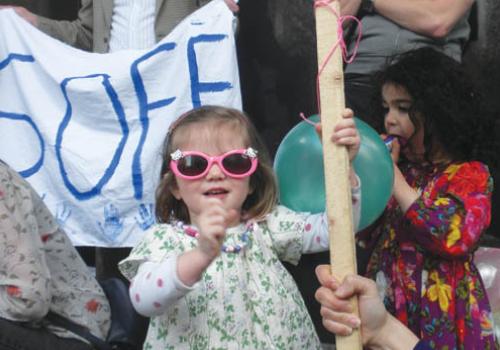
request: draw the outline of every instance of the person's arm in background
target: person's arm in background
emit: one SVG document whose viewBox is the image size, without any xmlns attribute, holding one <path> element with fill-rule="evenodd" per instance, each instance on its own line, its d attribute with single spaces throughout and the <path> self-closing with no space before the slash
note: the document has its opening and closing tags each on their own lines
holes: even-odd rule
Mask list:
<svg viewBox="0 0 500 350">
<path fill-rule="evenodd" d="M 454 28 L 458 21 L 465 16 L 473 4 L 475 0 L 396 0 L 372 0 L 373 6 L 375 12 L 389 19 L 403 27 L 420 34 L 435 38 L 442 38 L 448 35 L 450 31 Z"/>
<path fill-rule="evenodd" d="M 235 0 L 224 0 L 229 9 L 235 14 L 237 14 L 239 11 L 239 6 Z"/>
<path fill-rule="evenodd" d="M 352 16 L 356 16 L 359 11 L 360 6 L 361 4 L 361 0 L 339 0 L 340 10 L 341 15 L 344 16 L 348 16 L 348 15 Z"/>
<path fill-rule="evenodd" d="M 420 349 L 427 349 L 426 343 L 419 343 L 418 337 L 399 321 L 387 312 L 379 296 L 375 282 L 369 279 L 355 275 L 347 276 L 341 284 L 330 273 L 330 265 L 321 265 L 316 268 L 316 274 L 321 285 L 314 296 L 321 305 L 321 312 L 323 324 L 328 331 L 340 336 L 346 336 L 351 334 L 353 330 L 361 327 L 361 333 L 363 345 L 371 349 L 401 350 Z M 349 299 L 357 296 L 360 318 L 352 314 L 352 308 Z"/>
<path fill-rule="evenodd" d="M 34 14 L 25 8 L 18 6 L 0 6 L 0 9 L 11 7 L 21 17 L 45 33 L 74 47 L 89 51 L 92 51 L 93 47 L 93 0 L 82 0 L 82 6 L 78 13 L 78 17 L 75 21 L 59 20 L 55 20 L 40 16 Z"/>
<path fill-rule="evenodd" d="M 396 0 L 371 0 L 374 12 L 379 14 L 387 18 L 405 28 L 423 35 L 435 38 L 441 38 L 447 36 L 460 19 L 464 17 L 474 3 L 474 0 Z M 341 15 L 356 15 L 361 7 L 362 0 L 339 0 L 341 8 Z"/>
<path fill-rule="evenodd" d="M 230 10 L 235 14 L 236 14 L 240 11 L 239 10 L 238 0 L 224 0 L 224 1 Z M 213 0 L 199 0 L 199 2 L 198 2 L 200 7 L 205 5 L 211 1 Z"/>
</svg>

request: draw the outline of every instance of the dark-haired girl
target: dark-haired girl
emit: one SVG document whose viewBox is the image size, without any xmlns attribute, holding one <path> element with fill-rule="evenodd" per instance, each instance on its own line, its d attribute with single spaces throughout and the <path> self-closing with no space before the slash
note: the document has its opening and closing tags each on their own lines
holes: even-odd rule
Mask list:
<svg viewBox="0 0 500 350">
<path fill-rule="evenodd" d="M 375 280 L 389 311 L 435 349 L 494 349 L 498 347 L 493 332 L 493 320 L 486 292 L 472 257 L 480 238 L 490 223 L 491 197 L 493 182 L 486 164 L 492 157 L 493 146 L 492 121 L 487 115 L 481 113 L 481 102 L 459 63 L 432 49 L 417 49 L 401 56 L 377 76 L 380 90 L 377 113 L 382 117 L 386 134 L 394 138 L 391 153 L 394 161 L 395 178 L 392 197 L 384 214 L 376 224 L 357 235 L 360 246 L 369 247 L 373 250 L 366 274 Z"/>
</svg>

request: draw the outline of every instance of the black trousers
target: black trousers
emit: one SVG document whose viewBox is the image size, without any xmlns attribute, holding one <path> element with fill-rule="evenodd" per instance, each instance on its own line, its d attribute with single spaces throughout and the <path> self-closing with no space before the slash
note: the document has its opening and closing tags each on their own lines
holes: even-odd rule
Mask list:
<svg viewBox="0 0 500 350">
<path fill-rule="evenodd" d="M 46 329 L 44 328 L 32 328 L 29 326 L 19 322 L 15 322 L 0 318 L 0 350 L 86 350 L 91 350 L 94 348 L 83 341 L 71 338 L 62 338 L 55 335 Z"/>
<path fill-rule="evenodd" d="M 382 125 L 382 121 L 381 116 L 375 116 L 372 112 L 372 108 L 374 93 L 374 88 L 371 76 L 367 75 L 353 74 L 344 74 L 345 105 L 354 111 L 354 115 L 376 129 L 378 126 Z"/>
</svg>

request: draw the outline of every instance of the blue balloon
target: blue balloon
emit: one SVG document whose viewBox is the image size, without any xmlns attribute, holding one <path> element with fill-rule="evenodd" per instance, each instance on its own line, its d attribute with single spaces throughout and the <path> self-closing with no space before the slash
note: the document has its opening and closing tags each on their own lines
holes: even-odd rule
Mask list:
<svg viewBox="0 0 500 350">
<path fill-rule="evenodd" d="M 281 143 L 275 156 L 274 167 L 278 179 L 280 194 L 280 203 L 294 210 L 315 213 L 325 211 L 325 192 L 323 158 L 322 144 L 313 126 L 303 121 L 290 130 Z M 394 178 L 393 162 L 387 147 L 374 129 L 364 122 L 355 118 L 356 123 L 361 139 L 360 149 L 353 163 L 355 170 L 361 181 L 361 217 L 359 231 L 375 221 L 383 211 L 391 195 Z M 319 116 L 313 116 L 308 119 L 314 122 L 319 122 Z"/>
</svg>

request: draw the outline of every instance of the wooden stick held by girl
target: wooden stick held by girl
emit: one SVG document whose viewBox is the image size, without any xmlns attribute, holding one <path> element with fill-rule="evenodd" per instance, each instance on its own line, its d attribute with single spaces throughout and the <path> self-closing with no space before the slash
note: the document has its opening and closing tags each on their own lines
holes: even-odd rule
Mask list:
<svg viewBox="0 0 500 350">
<path fill-rule="evenodd" d="M 320 343 L 297 287 L 280 260 L 297 264 L 302 253 L 328 250 L 328 228 L 325 214 L 296 213 L 277 204 L 277 187 L 269 157 L 254 128 L 244 114 L 236 110 L 221 107 L 207 106 L 191 111 L 184 115 L 171 127 L 165 143 L 161 182 L 158 188 L 156 213 L 160 224 L 153 227 L 120 265 L 121 270 L 132 282 L 130 293 L 134 305 L 139 312 L 152 318 L 144 348 L 161 349 L 320 349 Z M 360 140 L 350 110 L 346 112 L 331 136 L 332 142 L 347 146 L 351 160 L 357 152 Z M 360 190 L 357 178 L 352 171 L 351 175 L 354 203 L 354 222 L 358 222 Z"/>
<path fill-rule="evenodd" d="M 459 63 L 432 49 L 426 48 L 404 54 L 378 75 L 379 97 L 377 112 L 387 134 L 395 137 L 391 150 L 395 165 L 395 178 L 393 194 L 384 214 L 374 227 L 369 228 L 358 235 L 360 245 L 374 249 L 367 270 L 367 275 L 376 281 L 389 311 L 405 324 L 419 337 L 427 341 L 433 349 L 495 349 L 497 345 L 493 333 L 493 321 L 486 292 L 477 269 L 473 262 L 473 255 L 481 236 L 489 225 L 493 184 L 486 162 L 493 158 L 492 119 L 482 113 L 480 99 Z"/>
</svg>

